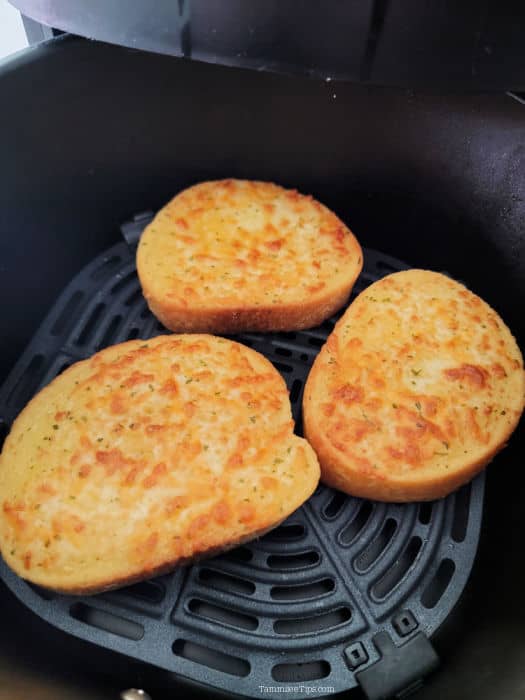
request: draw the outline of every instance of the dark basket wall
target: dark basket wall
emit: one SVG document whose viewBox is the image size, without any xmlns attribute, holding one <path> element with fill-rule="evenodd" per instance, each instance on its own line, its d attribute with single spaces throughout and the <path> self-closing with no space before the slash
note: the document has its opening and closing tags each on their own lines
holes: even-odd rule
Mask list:
<svg viewBox="0 0 525 700">
<path fill-rule="evenodd" d="M 302 80 L 200 64 L 64 37 L 24 53 L 0 66 L 0 94 L 2 100 L 0 218 L 0 297 L 4 301 L 0 339 L 0 375 L 3 379 L 61 288 L 86 262 L 118 238 L 118 225 L 139 210 L 157 208 L 180 188 L 203 178 L 230 176 L 270 179 L 312 193 L 337 211 L 366 246 L 379 249 L 415 265 L 450 271 L 495 306 L 524 345 L 525 247 L 524 239 L 525 107 L 506 95 L 447 96 Z M 480 698 L 516 697 L 525 680 L 521 643 L 525 611 L 520 599 L 525 582 L 522 560 L 521 503 L 524 434 L 521 428 L 489 477 L 484 537 L 476 572 L 466 595 L 462 624 L 441 645 L 446 664 L 421 697 L 464 698 L 465 688 Z M 50 654 L 50 665 L 59 668 L 65 663 L 64 651 Z M 0 656 L 6 643 L 0 639 Z"/>
</svg>

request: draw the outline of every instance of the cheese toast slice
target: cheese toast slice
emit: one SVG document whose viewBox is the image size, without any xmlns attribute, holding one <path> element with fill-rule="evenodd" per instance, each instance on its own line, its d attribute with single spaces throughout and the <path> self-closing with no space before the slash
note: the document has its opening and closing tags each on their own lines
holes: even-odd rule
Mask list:
<svg viewBox="0 0 525 700">
<path fill-rule="evenodd" d="M 314 452 L 305 440 L 294 435 L 290 404 L 285 382 L 271 363 L 260 354 L 236 342 L 207 335 L 173 335 L 145 341 L 136 340 L 108 348 L 70 367 L 35 396 L 15 421 L 0 456 L 0 550 L 6 562 L 20 576 L 44 587 L 71 594 L 100 592 L 150 577 L 251 539 L 279 524 L 311 495 L 319 480 L 319 466 Z"/>
<path fill-rule="evenodd" d="M 439 273 L 414 269 L 386 276 L 361 293 L 345 312 L 315 361 L 304 391 L 303 414 L 305 434 L 319 456 L 323 481 L 351 495 L 382 501 L 430 500 L 443 497 L 472 478 L 503 448 L 517 425 L 524 406 L 525 380 L 522 355 L 511 333 L 497 313 L 463 285 Z"/>
<path fill-rule="evenodd" d="M 355 237 L 336 215 L 314 199 L 270 183 L 229 179 L 198 184 L 181 192 L 159 212 L 143 233 L 137 251 L 137 268 L 144 295 L 153 314 L 168 328 L 174 331 L 233 333 L 244 331 L 287 331 L 316 326 L 344 305 L 362 268 L 362 251 Z"/>
</svg>

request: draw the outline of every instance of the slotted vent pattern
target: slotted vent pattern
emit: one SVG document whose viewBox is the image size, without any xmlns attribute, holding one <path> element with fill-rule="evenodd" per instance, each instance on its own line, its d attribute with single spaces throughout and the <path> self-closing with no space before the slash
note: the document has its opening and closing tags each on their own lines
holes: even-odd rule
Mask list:
<svg viewBox="0 0 525 700">
<path fill-rule="evenodd" d="M 310 501 L 273 532 L 256 541 L 173 574 L 93 597 L 71 597 L 53 594 L 21 581 L 0 561 L 0 575 L 11 590 L 38 615 L 66 632 L 224 691 L 251 696 L 260 695 L 260 685 L 310 685 L 309 698 L 319 694 L 314 687 L 328 686 L 339 692 L 356 686 L 354 673 L 379 659 L 372 639 L 379 630 L 387 630 L 395 640 L 409 633 L 432 634 L 453 608 L 465 584 L 474 559 L 480 528 L 484 482 L 483 475 L 451 497 L 431 504 L 386 504 L 361 501 L 320 485 Z M 135 269 L 134 251 L 121 242 L 93 261 L 68 285 L 0 391 L 0 438 L 29 398 L 68 366 L 111 344 L 167 332 L 150 313 L 143 298 Z M 237 338 L 267 356 L 282 373 L 290 391 L 294 416 L 299 428 L 302 391 L 311 364 L 340 314 L 310 331 L 260 335 L 247 333 Z M 407 268 L 405 264 L 373 251 L 365 251 L 365 267 L 355 287 L 354 294 L 389 272 Z M 345 662 L 344 650 L 354 651 L 350 665 Z M 304 693 L 286 692 L 288 698 L 304 697 Z M 411 625 L 400 624 L 400 613 Z"/>
</svg>

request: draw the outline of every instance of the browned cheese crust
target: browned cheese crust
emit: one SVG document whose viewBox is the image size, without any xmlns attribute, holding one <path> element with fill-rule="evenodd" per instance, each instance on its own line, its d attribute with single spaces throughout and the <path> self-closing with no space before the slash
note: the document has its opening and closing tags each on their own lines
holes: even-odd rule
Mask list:
<svg viewBox="0 0 525 700">
<path fill-rule="evenodd" d="M 54 590 L 73 594 L 103 591 L 154 575 L 251 539 L 279 524 L 311 495 L 319 480 L 319 466 L 314 452 L 305 440 L 294 435 L 288 391 L 281 376 L 264 356 L 236 342 L 207 335 L 174 335 L 116 345 L 70 367 L 39 393 L 20 414 L 6 440 L 0 459 L 0 550 L 7 564 L 23 578 Z"/>
<path fill-rule="evenodd" d="M 344 314 L 315 361 L 305 389 L 303 405 L 304 432 L 320 459 L 323 481 L 352 495 L 382 501 L 432 500 L 447 495 L 481 471 L 505 445 L 519 421 L 524 406 L 525 380 L 522 355 L 511 333 L 497 313 L 464 286 L 439 273 L 415 269 L 386 276 L 359 295 Z"/>
<path fill-rule="evenodd" d="M 244 331 L 275 331 L 292 330 L 316 326 L 344 305 L 362 268 L 362 251 L 355 237 L 337 216 L 313 198 L 271 183 L 229 179 L 198 184 L 183 191 L 163 208 L 143 233 L 137 250 L 137 268 L 144 295 L 152 312 L 168 328 L 174 331 L 229 333 Z"/>
</svg>

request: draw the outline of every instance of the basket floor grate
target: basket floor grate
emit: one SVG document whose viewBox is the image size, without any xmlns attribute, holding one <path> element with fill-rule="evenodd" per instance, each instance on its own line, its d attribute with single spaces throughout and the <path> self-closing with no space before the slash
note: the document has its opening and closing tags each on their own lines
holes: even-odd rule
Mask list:
<svg viewBox="0 0 525 700">
<path fill-rule="evenodd" d="M 360 674 L 381 658 L 376 636 L 386 632 L 397 647 L 422 634 L 429 638 L 451 612 L 465 585 L 475 557 L 481 524 L 484 484 L 483 474 L 455 494 L 432 503 L 398 505 L 364 501 L 320 485 L 310 500 L 281 526 L 260 539 L 212 559 L 118 591 L 90 597 L 70 597 L 44 591 L 21 580 L 0 561 L 0 575 L 12 592 L 38 615 L 65 632 L 164 669 L 213 689 L 259 698 L 262 686 L 288 685 L 287 698 L 304 697 L 306 685 L 309 698 L 324 694 L 323 687 L 337 693 L 357 686 Z M 166 331 L 147 309 L 136 274 L 134 249 L 122 241 L 94 259 L 66 287 L 0 390 L 0 425 L 8 427 L 32 395 L 68 366 L 109 345 L 135 338 L 146 339 Z M 286 379 L 298 431 L 303 388 L 311 363 L 335 324 L 336 316 L 315 329 L 292 333 L 239 335 L 237 339 L 267 356 Z M 365 267 L 354 288 L 354 295 L 385 274 L 409 267 L 402 262 L 372 250 L 364 250 Z"/>
</svg>

